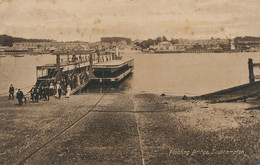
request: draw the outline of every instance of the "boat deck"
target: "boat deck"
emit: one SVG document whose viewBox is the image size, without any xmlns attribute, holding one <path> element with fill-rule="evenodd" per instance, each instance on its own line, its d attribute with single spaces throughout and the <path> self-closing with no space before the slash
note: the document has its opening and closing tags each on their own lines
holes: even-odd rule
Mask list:
<svg viewBox="0 0 260 165">
<path fill-rule="evenodd" d="M 60 65 L 61 68 L 65 68 L 70 66 L 74 66 L 77 65 L 82 67 L 90 65 L 91 64 L 87 61 L 82 61 L 84 62 L 72 62 L 68 63 L 66 62 L 62 62 Z M 56 68 L 57 65 L 54 63 L 50 64 L 46 64 L 41 66 L 36 66 L 39 68 Z"/>
<path fill-rule="evenodd" d="M 125 58 L 127 59 L 113 60 L 101 63 L 95 64 L 91 67 L 95 68 L 119 68 L 127 64 L 128 63 L 132 62 L 134 59 L 132 58 Z"/>
<path fill-rule="evenodd" d="M 120 81 L 129 74 L 133 71 L 134 67 L 132 67 L 130 68 L 124 72 L 119 75 L 115 77 L 97 78 L 99 77 L 91 77 L 90 80 L 93 80 L 101 82 L 109 81 L 110 82 L 118 82 Z"/>
</svg>

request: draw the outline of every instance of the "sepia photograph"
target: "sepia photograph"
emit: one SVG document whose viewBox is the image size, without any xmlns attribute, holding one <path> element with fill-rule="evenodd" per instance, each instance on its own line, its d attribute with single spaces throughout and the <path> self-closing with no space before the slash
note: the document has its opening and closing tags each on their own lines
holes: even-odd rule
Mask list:
<svg viewBox="0 0 260 165">
<path fill-rule="evenodd" d="M 260 164 L 260 0 L 254 0 L 51 0 L 0 0 L 0 164 L 7 165 L 67 164 L 98 165 L 173 165 L 185 164 L 200 165 L 242 164 L 253 165 Z"/>
</svg>

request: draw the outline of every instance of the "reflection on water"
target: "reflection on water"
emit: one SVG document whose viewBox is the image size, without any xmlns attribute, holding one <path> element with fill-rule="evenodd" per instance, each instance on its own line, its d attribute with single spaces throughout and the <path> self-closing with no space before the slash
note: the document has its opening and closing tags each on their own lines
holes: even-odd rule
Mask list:
<svg viewBox="0 0 260 165">
<path fill-rule="evenodd" d="M 115 87 L 110 90 L 113 92 L 123 92 L 121 91 L 132 93 L 154 93 L 159 94 L 164 93 L 170 95 L 187 95 L 192 96 L 199 95 L 243 84 L 248 83 L 248 66 L 247 64 L 248 58 L 252 58 L 256 62 L 260 62 L 260 53 L 222 53 L 218 54 L 214 53 L 206 54 L 155 54 L 133 53 L 129 52 L 124 54 L 127 56 L 132 56 L 135 60 L 135 67 L 133 74 Z M 260 69 L 257 68 L 253 71 L 260 76 Z"/>
<path fill-rule="evenodd" d="M 132 75 L 118 84 L 113 84 L 108 90 L 109 84 L 100 85 L 96 84 L 89 84 L 87 88 L 80 93 L 102 92 L 106 91 L 114 93 L 118 92 L 139 93 L 155 93 L 159 94 L 163 93 L 173 95 L 199 95 L 246 83 L 248 83 L 248 68 L 247 64 L 248 58 L 252 58 L 256 62 L 260 62 L 260 53 L 230 53 L 190 54 L 146 54 L 138 52 L 123 52 L 123 56 L 132 56 L 135 60 L 135 68 Z M 55 62 L 55 56 L 48 55 L 32 56 L 27 56 L 20 58 L 10 57 L 0 58 L 0 93 L 8 92 L 9 83 L 13 83 L 15 87 L 20 88 L 30 86 L 34 84 L 36 80 L 35 69 L 36 66 Z M 260 76 L 260 69 L 257 68 L 253 71 Z"/>
<path fill-rule="evenodd" d="M 133 78 L 133 73 L 131 73 L 119 82 L 113 83 L 100 83 L 94 82 L 96 83 L 91 82 L 80 92 L 79 92 L 80 94 L 89 93 L 118 93 L 127 91 L 131 90 L 131 84 L 128 83 L 131 82 L 132 76 Z"/>
</svg>

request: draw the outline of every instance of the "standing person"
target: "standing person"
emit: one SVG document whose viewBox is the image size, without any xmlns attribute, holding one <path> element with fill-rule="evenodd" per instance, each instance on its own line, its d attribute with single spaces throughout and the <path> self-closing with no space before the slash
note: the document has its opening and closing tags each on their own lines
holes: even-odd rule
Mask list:
<svg viewBox="0 0 260 165">
<path fill-rule="evenodd" d="M 34 84 L 33 93 L 33 99 L 35 103 L 36 101 L 36 96 L 37 92 L 37 88 Z"/>
<path fill-rule="evenodd" d="M 75 89 L 77 86 L 77 75 L 75 75 L 73 79 L 73 84 L 72 88 Z"/>
<path fill-rule="evenodd" d="M 34 91 L 36 91 L 35 96 L 35 101 L 38 102 L 39 102 L 39 97 L 40 91 L 39 93 L 39 88 L 35 88 L 37 89 Z"/>
<path fill-rule="evenodd" d="M 12 84 L 11 84 L 9 88 L 9 99 L 14 99 L 14 88 Z"/>
<path fill-rule="evenodd" d="M 58 91 L 58 95 L 59 99 L 60 99 L 62 92 L 61 86 L 59 86 Z"/>
<path fill-rule="evenodd" d="M 67 87 L 66 99 L 67 98 L 71 97 L 70 96 L 71 88 L 69 84 Z"/>
<path fill-rule="evenodd" d="M 46 101 L 47 100 L 46 95 L 46 87 L 43 87 L 42 90 L 43 97 Z"/>
<path fill-rule="evenodd" d="M 55 92 L 55 94 L 56 92 L 55 97 L 59 97 L 59 91 L 58 91 L 60 87 L 60 81 L 58 81 L 56 85 Z"/>
<path fill-rule="evenodd" d="M 50 93 L 50 89 L 48 85 L 45 87 L 45 89 L 46 95 L 45 93 L 46 97 L 46 100 L 50 101 L 49 100 Z"/>
<path fill-rule="evenodd" d="M 32 103 L 33 102 L 35 101 L 36 87 L 35 84 L 30 91 Z"/>
<path fill-rule="evenodd" d="M 54 95 L 56 91 L 54 88 L 53 82 L 52 84 L 51 82 L 49 87 L 48 85 L 49 89 L 49 93 L 51 93 L 48 95 Z"/>
<path fill-rule="evenodd" d="M 16 95 L 16 97 L 18 100 L 18 104 L 19 106 L 23 105 L 23 101 L 22 100 L 24 96 L 22 91 L 19 89 L 18 90 L 18 91 Z"/>
<path fill-rule="evenodd" d="M 41 85 L 39 88 L 39 99 L 41 100 L 43 96 L 43 90 Z"/>
<path fill-rule="evenodd" d="M 45 100 L 48 100 L 49 102 L 50 98 L 50 89 L 48 85 L 44 88 L 44 96 Z"/>
</svg>

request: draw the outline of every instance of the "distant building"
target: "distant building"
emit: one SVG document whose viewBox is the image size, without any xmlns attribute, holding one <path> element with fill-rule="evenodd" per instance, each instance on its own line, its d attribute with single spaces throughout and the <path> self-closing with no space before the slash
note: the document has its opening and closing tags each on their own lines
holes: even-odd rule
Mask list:
<svg viewBox="0 0 260 165">
<path fill-rule="evenodd" d="M 235 42 L 235 47 L 236 51 L 241 52 L 260 52 L 260 41 L 250 41 L 244 40 L 246 41 L 237 40 L 239 41 Z"/>
<path fill-rule="evenodd" d="M 152 45 L 148 48 L 150 48 L 150 50 L 152 50 L 156 53 L 169 53 L 173 52 L 171 53 L 184 52 L 185 50 L 185 45 L 181 44 L 171 44 L 173 43 L 166 41 L 162 41 L 164 42 L 161 42 L 157 45 Z"/>
<path fill-rule="evenodd" d="M 3 52 L 9 48 L 9 46 L 1 46 L 0 44 L 0 52 Z"/>
<path fill-rule="evenodd" d="M 167 41 L 162 41 L 164 42 L 160 42 L 158 45 L 158 50 L 168 50 L 172 48 L 172 43 Z"/>
<path fill-rule="evenodd" d="M 157 45 L 150 45 L 150 47 L 148 47 L 152 50 L 156 50 L 154 51 L 159 50 L 168 50 L 172 48 L 172 43 L 167 41 L 163 41 L 165 42 L 161 42 Z"/>
<path fill-rule="evenodd" d="M 89 50 L 90 48 L 89 43 L 87 42 L 76 41 L 74 42 L 20 42 L 14 43 L 12 49 L 15 50 L 28 50 L 30 54 L 38 54 L 47 53 L 51 53 L 56 50 Z"/>
<path fill-rule="evenodd" d="M 0 46 L 0 55 L 6 54 L 5 51 L 8 50 L 9 46 Z"/>
</svg>

